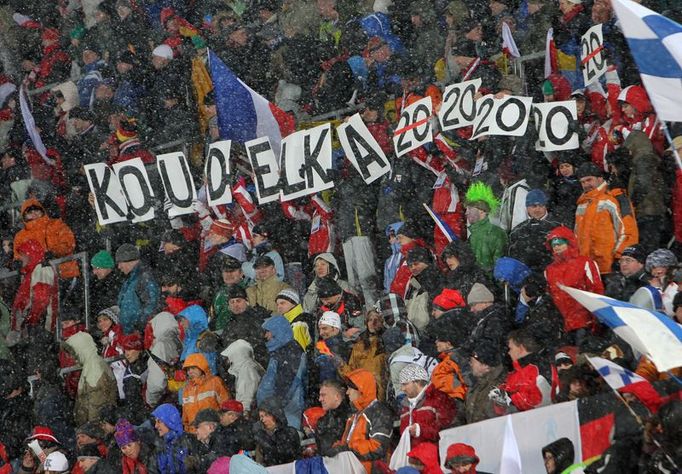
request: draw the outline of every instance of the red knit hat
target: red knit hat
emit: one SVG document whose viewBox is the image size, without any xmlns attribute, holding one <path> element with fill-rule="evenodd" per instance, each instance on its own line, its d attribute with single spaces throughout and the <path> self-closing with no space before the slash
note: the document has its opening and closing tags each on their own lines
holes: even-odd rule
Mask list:
<svg viewBox="0 0 682 474">
<path fill-rule="evenodd" d="M 435 297 L 432 304 L 434 308 L 439 309 L 443 311 L 447 311 L 459 307 L 465 307 L 466 303 L 463 297 L 459 291 L 454 289 L 445 288 L 440 294 Z"/>
<path fill-rule="evenodd" d="M 120 338 L 119 343 L 120 347 L 125 350 L 138 350 L 140 351 L 144 349 L 143 339 L 139 332 L 134 332 L 128 335 L 124 335 Z"/>
<path fill-rule="evenodd" d="M 233 224 L 229 221 L 224 219 L 220 219 L 213 222 L 209 229 L 209 233 L 213 233 L 219 235 L 229 238 L 234 234 L 235 228 Z"/>
<path fill-rule="evenodd" d="M 229 412 L 229 411 L 233 412 L 242 413 L 244 410 L 243 404 L 237 400 L 231 399 L 223 402 L 220 406 L 220 410 L 224 412 Z"/>
<path fill-rule="evenodd" d="M 58 439 L 54 435 L 53 431 L 49 427 L 41 426 L 35 426 L 31 436 L 27 437 L 25 441 L 37 440 L 54 442 L 59 444 Z"/>
</svg>

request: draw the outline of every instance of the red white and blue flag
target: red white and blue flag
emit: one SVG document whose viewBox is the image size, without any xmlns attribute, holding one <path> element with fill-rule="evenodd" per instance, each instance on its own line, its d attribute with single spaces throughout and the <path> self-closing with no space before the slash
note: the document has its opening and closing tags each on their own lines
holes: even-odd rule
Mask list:
<svg viewBox="0 0 682 474">
<path fill-rule="evenodd" d="M 295 122 L 293 117 L 282 110 L 252 89 L 235 75 L 233 71 L 217 56 L 209 49 L 209 67 L 215 94 L 220 138 L 242 143 L 265 136 L 269 138 L 274 152 L 279 156 L 280 146 L 282 138 L 293 132 L 295 128 Z"/>
</svg>

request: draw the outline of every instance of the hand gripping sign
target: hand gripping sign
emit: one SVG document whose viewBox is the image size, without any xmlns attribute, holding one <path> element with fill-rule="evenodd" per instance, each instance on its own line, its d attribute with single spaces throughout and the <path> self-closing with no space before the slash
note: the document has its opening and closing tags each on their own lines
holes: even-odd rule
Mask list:
<svg viewBox="0 0 682 474">
<path fill-rule="evenodd" d="M 532 109 L 538 136 L 535 146 L 537 151 L 556 151 L 576 149 L 579 145 L 579 138 L 577 133 L 570 125 L 577 120 L 577 110 L 575 100 L 568 101 L 545 103 L 534 103 Z"/>
<path fill-rule="evenodd" d="M 501 99 L 495 99 L 493 95 L 489 94 L 479 99 L 476 103 L 476 115 L 473 125 L 472 140 L 487 135 L 518 136 L 524 135 L 526 131 L 529 119 L 532 101 L 532 97 L 511 96 L 507 96 Z"/>
<path fill-rule="evenodd" d="M 455 84 L 446 87 L 443 96 L 443 103 L 438 114 L 442 131 L 454 130 L 472 125 L 476 116 L 476 103 L 475 96 L 481 86 L 482 80 L 480 78 Z"/>
</svg>

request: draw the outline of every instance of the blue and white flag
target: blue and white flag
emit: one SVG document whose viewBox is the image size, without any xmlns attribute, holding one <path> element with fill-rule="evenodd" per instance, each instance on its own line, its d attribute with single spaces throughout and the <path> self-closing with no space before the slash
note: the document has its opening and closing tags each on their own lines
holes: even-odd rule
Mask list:
<svg viewBox="0 0 682 474">
<path fill-rule="evenodd" d="M 599 357 L 586 357 L 595 369 L 604 379 L 612 389 L 617 390 L 635 383 L 646 382 L 644 378 L 609 360 Z"/>
<path fill-rule="evenodd" d="M 632 55 L 639 69 L 643 84 L 647 90 L 659 118 L 666 121 L 682 121 L 682 25 L 671 20 L 630 0 L 613 0 L 612 4 L 623 32 L 628 41 Z"/>
<path fill-rule="evenodd" d="M 603 323 L 609 327 L 635 350 L 647 356 L 661 372 L 682 366 L 682 327 L 670 318 L 664 314 L 635 306 L 635 305 L 597 294 L 560 285 L 561 289 L 565 291 Z"/>
</svg>

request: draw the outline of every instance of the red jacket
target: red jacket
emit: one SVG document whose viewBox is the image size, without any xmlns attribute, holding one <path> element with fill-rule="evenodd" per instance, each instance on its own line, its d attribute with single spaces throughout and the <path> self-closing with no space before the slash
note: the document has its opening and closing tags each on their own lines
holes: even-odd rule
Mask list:
<svg viewBox="0 0 682 474">
<path fill-rule="evenodd" d="M 523 411 L 551 404 L 555 399 L 559 391 L 559 382 L 556 367 L 550 363 L 548 354 L 531 353 L 513 362 L 513 371 L 509 373 L 505 382 L 501 387 L 510 396 L 512 403 L 519 411 Z"/>
<path fill-rule="evenodd" d="M 403 299 L 405 296 L 409 281 L 412 276 L 412 274 L 406 262 L 407 255 L 410 250 L 417 247 L 429 248 L 422 239 L 415 239 L 414 241 L 401 247 L 400 252 L 404 256 L 401 265 L 398 269 L 392 283 L 391 282 L 390 292 L 398 295 Z"/>
<path fill-rule="evenodd" d="M 568 240 L 568 249 L 562 253 L 554 256 L 554 261 L 545 269 L 545 275 L 548 283 L 549 291 L 555 305 L 564 318 L 564 328 L 566 332 L 582 328 L 591 327 L 594 320 L 591 313 L 560 288 L 559 284 L 594 293 L 603 294 L 604 288 L 597 265 L 587 257 L 580 256 L 575 236 L 572 231 L 564 226 L 560 226 L 551 231 L 547 236 L 547 243 L 554 238 L 562 238 Z"/>
<path fill-rule="evenodd" d="M 422 443 L 412 448 L 408 453 L 408 458 L 413 458 L 418 460 L 424 465 L 424 469 L 420 472 L 424 474 L 442 474 L 442 470 L 440 466 L 437 443 Z"/>
<path fill-rule="evenodd" d="M 438 443 L 439 437 L 439 432 L 451 424 L 455 415 L 455 408 L 454 401 L 444 393 L 436 389 L 434 385 L 429 384 L 415 405 L 412 408 L 408 399 L 404 400 L 401 410 L 400 421 L 400 431 L 401 433 L 412 424 L 419 424 L 419 436 L 411 436 L 411 442 L 413 448 L 422 443 Z"/>
</svg>

